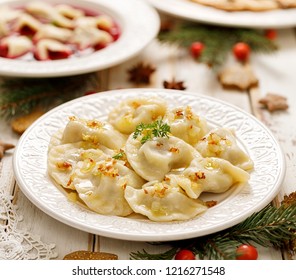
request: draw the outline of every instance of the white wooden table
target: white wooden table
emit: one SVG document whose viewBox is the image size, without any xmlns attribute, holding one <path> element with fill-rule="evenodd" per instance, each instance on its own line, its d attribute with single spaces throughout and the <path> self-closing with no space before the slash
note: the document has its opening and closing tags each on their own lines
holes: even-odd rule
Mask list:
<svg viewBox="0 0 296 280">
<path fill-rule="evenodd" d="M 176 47 L 162 45 L 155 39 L 141 54 L 118 66 L 97 73 L 98 85 L 98 91 L 136 87 L 128 81 L 127 70 L 138 62 L 143 61 L 155 66 L 157 71 L 152 75 L 151 84 L 147 87 L 163 88 L 163 80 L 171 80 L 174 76 L 178 81 L 182 80 L 188 91 L 209 95 L 233 104 L 253 114 L 271 129 L 281 146 L 285 156 L 287 168 L 285 178 L 278 196 L 279 201 L 286 194 L 296 191 L 296 131 L 294 123 L 296 119 L 296 34 L 294 29 L 284 29 L 278 31 L 276 42 L 279 46 L 279 51 L 271 55 L 251 55 L 251 64 L 259 80 L 259 87 L 248 92 L 244 92 L 223 89 L 218 81 L 215 73 L 206 66 L 195 62 L 187 52 Z M 12 167 L 13 150 L 7 152 L 0 162 L 0 186 L 13 195 L 13 202 L 18 208 L 17 213 L 23 216 L 23 220 L 18 223 L 19 230 L 24 230 L 35 236 L 40 236 L 42 242 L 46 244 L 55 244 L 51 258 L 61 259 L 67 254 L 73 251 L 80 250 L 102 251 L 117 254 L 120 260 L 128 260 L 130 253 L 144 248 L 151 252 L 156 252 L 158 246 L 153 246 L 143 242 L 134 242 L 111 239 L 87 233 L 66 225 L 48 216 L 32 204 L 24 195 L 15 182 Z M 260 108 L 257 101 L 268 92 L 278 93 L 288 98 L 289 107 L 288 111 L 280 111 L 272 113 Z M 10 124 L 1 119 L 0 124 L 0 140 L 17 144 L 18 136 L 11 131 Z M 259 247 L 259 259 L 273 259 L 277 260 L 288 257 L 279 251 Z"/>
</svg>

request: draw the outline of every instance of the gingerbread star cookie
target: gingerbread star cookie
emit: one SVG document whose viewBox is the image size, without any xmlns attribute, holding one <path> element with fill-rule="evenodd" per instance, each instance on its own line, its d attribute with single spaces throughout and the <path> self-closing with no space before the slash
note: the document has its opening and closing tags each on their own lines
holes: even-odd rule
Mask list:
<svg viewBox="0 0 296 280">
<path fill-rule="evenodd" d="M 95 252 L 87 251 L 81 250 L 83 251 L 75 251 L 68 254 L 64 256 L 63 260 L 118 260 L 118 256 L 114 254 L 103 252 Z"/>
<path fill-rule="evenodd" d="M 243 65 L 241 64 L 235 64 L 237 65 L 232 65 L 225 68 L 218 74 L 218 78 L 224 88 L 233 89 L 237 89 L 243 91 L 243 90 L 247 90 L 258 85 L 259 82 L 252 69 L 250 65 L 248 64 Z"/>
<path fill-rule="evenodd" d="M 7 150 L 13 149 L 15 146 L 13 144 L 5 143 L 0 141 L 0 160 L 3 158 L 4 154 Z"/>
<path fill-rule="evenodd" d="M 288 109 L 287 98 L 283 96 L 277 94 L 267 93 L 265 97 L 260 99 L 259 102 L 261 104 L 271 112 L 278 110 L 284 110 Z"/>
<path fill-rule="evenodd" d="M 42 115 L 45 113 L 40 109 L 38 107 L 37 109 L 33 111 L 26 115 L 21 116 L 14 119 L 11 123 L 12 130 L 18 134 L 20 134 L 20 135 L 35 121 Z"/>
</svg>

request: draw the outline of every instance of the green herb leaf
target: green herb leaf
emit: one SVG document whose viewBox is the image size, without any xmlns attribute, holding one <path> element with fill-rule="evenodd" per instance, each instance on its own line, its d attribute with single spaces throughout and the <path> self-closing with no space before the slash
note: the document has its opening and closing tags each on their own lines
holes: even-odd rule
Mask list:
<svg viewBox="0 0 296 280">
<path fill-rule="evenodd" d="M 141 123 L 137 126 L 132 138 L 136 139 L 140 136 L 142 136 L 141 141 L 140 139 L 141 144 L 143 144 L 150 140 L 154 137 L 160 137 L 164 138 L 165 137 L 169 137 L 170 130 L 170 126 L 166 123 L 164 123 L 162 119 L 161 119 L 149 124 L 145 124 Z"/>
<path fill-rule="evenodd" d="M 122 151 L 118 153 L 111 158 L 113 158 L 119 160 L 125 157 L 125 153 L 126 152 Z"/>
</svg>

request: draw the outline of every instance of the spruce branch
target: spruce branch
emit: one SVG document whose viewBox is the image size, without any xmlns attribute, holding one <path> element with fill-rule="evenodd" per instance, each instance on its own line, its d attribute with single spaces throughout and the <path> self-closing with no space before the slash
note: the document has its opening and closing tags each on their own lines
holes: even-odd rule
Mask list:
<svg viewBox="0 0 296 280">
<path fill-rule="evenodd" d="M 174 44 L 184 48 L 188 49 L 192 43 L 198 41 L 203 43 L 205 47 L 198 61 L 205 63 L 215 69 L 222 65 L 225 61 L 234 44 L 238 42 L 244 42 L 250 45 L 252 51 L 257 52 L 270 53 L 276 51 L 277 47 L 274 42 L 265 37 L 263 30 L 258 30 L 242 28 L 234 28 L 201 24 L 189 22 L 182 22 L 177 24 L 169 31 L 160 32 L 158 36 L 158 40 L 163 43 Z"/>
<path fill-rule="evenodd" d="M 82 95 L 86 91 L 87 84 L 90 79 L 84 75 L 79 76 L 58 78 L 43 78 L 39 79 L 29 78 L 2 78 L 0 84 L 0 117 L 5 118 L 10 118 L 16 116 L 16 115 L 27 114 L 39 105 L 47 110 L 49 108 L 56 105 Z"/>
<path fill-rule="evenodd" d="M 171 259 L 175 256 L 173 253 L 185 248 L 191 250 L 202 259 L 213 259 L 217 260 L 222 259 L 235 259 L 237 247 L 242 244 L 257 244 L 266 247 L 273 247 L 277 249 L 282 248 L 291 240 L 295 240 L 296 236 L 296 204 L 295 202 L 289 205 L 283 205 L 278 208 L 275 207 L 270 204 L 268 205 L 260 211 L 253 214 L 242 222 L 226 230 L 206 236 L 185 240 L 170 242 L 167 243 L 161 242 L 157 245 L 168 245 L 172 248 L 161 254 L 150 254 L 146 251 L 131 253 L 131 259 Z"/>
</svg>

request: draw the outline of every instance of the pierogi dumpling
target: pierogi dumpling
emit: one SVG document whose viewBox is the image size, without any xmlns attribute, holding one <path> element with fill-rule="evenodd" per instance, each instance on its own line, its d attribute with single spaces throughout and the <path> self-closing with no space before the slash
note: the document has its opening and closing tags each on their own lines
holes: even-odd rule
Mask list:
<svg viewBox="0 0 296 280">
<path fill-rule="evenodd" d="M 110 157 L 97 161 L 93 161 L 88 158 L 78 163 L 73 180 L 73 184 L 81 200 L 92 210 L 98 213 L 106 215 L 110 215 L 127 216 L 133 212 L 129 205 L 124 197 L 124 192 L 127 187 L 135 188 L 141 188 L 145 181 L 132 170 L 125 166 L 124 162 Z"/>
<path fill-rule="evenodd" d="M 193 112 L 191 106 L 177 107 L 167 111 L 166 115 L 164 117 L 163 121 L 167 123 L 170 127 L 170 132 L 175 136 L 179 138 L 192 145 L 196 144 L 209 130 L 207 124 L 206 120 Z"/>
<path fill-rule="evenodd" d="M 249 170 L 253 168 L 254 164 L 250 157 L 238 146 L 236 138 L 233 131 L 229 129 L 225 128 L 217 128 L 212 130 L 199 141 L 196 145 L 196 149 L 200 152 L 203 157 L 216 157 L 224 159 L 241 168 L 245 170 Z"/>
<path fill-rule="evenodd" d="M 132 133 L 127 141 L 124 149 L 128 160 L 133 169 L 142 177 L 148 181 L 157 180 L 162 180 L 167 173 L 174 169 L 187 168 L 195 156 L 199 156 L 199 154 L 193 147 L 177 137 L 172 136 L 164 138 L 160 137 L 156 137 L 142 144 L 139 138 L 134 139 L 134 135 Z"/>
<path fill-rule="evenodd" d="M 167 109 L 167 104 L 163 99 L 156 97 L 140 97 L 128 99 L 122 102 L 111 111 L 109 115 L 108 121 L 119 131 L 125 134 L 129 134 L 135 131 L 137 125 L 141 123 L 146 124 L 151 123 L 158 119 L 163 117 Z"/>
<path fill-rule="evenodd" d="M 125 197 L 134 212 L 147 216 L 151 221 L 165 222 L 179 220 L 188 220 L 207 210 L 207 207 L 199 200 L 189 198 L 179 187 L 173 187 L 165 182 L 152 181 L 144 185 L 142 189 L 135 189 L 131 187 L 127 187 L 125 191 Z"/>
<path fill-rule="evenodd" d="M 218 158 L 196 158 L 191 162 L 190 166 L 183 171 L 182 174 L 168 174 L 165 179 L 170 182 L 174 186 L 178 186 L 182 188 L 190 198 L 198 198 L 202 192 L 219 193 L 225 192 L 231 188 L 234 184 L 241 183 L 246 183 L 250 177 L 249 173 L 233 165 L 226 160 Z"/>
<path fill-rule="evenodd" d="M 80 119 L 75 117 L 71 117 L 69 121 L 64 130 L 62 138 L 62 143 L 72 143 L 80 141 L 84 141 L 96 144 L 101 144 L 108 148 L 117 150 L 121 149 L 124 145 L 126 141 L 126 136 L 122 134 L 113 128 L 113 126 L 106 122 L 102 122 L 98 120 L 92 120 Z"/>
</svg>

